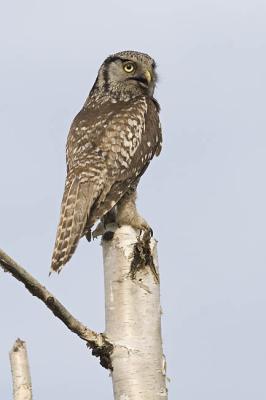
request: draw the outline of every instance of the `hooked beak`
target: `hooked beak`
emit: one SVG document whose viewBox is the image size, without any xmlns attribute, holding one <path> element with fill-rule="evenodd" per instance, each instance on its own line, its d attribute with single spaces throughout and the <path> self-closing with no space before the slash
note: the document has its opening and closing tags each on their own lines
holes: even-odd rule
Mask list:
<svg viewBox="0 0 266 400">
<path fill-rule="evenodd" d="M 152 73 L 148 70 L 146 70 L 144 76 L 145 74 L 145 78 L 146 78 L 148 83 L 150 83 L 151 82 L 153 78 Z"/>
<path fill-rule="evenodd" d="M 152 71 L 151 71 L 147 69 L 142 75 L 131 77 L 130 77 L 126 80 L 132 80 L 140 82 L 140 84 L 146 86 L 144 87 L 148 87 L 153 80 L 154 82 L 154 77 Z"/>
</svg>

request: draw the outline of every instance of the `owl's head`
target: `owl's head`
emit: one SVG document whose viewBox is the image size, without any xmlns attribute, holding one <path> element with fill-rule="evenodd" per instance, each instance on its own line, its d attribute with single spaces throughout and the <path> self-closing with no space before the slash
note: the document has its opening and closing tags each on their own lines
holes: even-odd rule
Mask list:
<svg viewBox="0 0 266 400">
<path fill-rule="evenodd" d="M 123 51 L 110 56 L 106 59 L 100 68 L 97 79 L 97 86 L 108 90 L 114 88 L 119 88 L 132 91 L 145 93 L 152 96 L 153 94 L 157 79 L 156 70 L 155 72 L 156 66 L 155 61 L 148 55 L 143 53 L 132 51 Z"/>
</svg>

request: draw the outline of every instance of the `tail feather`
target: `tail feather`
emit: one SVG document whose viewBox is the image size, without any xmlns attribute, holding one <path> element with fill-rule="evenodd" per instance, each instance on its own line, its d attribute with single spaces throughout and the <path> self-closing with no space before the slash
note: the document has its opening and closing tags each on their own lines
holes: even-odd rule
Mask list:
<svg viewBox="0 0 266 400">
<path fill-rule="evenodd" d="M 93 184 L 87 181 L 80 181 L 77 176 L 72 180 L 71 184 L 66 186 L 62 202 L 60 220 L 58 227 L 57 232 L 54 250 L 52 258 L 51 270 L 54 271 L 60 272 L 61 268 L 69 261 L 75 250 L 84 230 L 87 219 L 87 216 L 94 200 L 95 196 Z"/>
</svg>

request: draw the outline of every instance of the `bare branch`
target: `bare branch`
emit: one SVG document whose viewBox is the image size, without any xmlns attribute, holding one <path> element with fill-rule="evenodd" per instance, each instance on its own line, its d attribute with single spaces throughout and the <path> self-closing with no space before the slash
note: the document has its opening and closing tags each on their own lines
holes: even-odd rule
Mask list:
<svg viewBox="0 0 266 400">
<path fill-rule="evenodd" d="M 30 373 L 27 351 L 26 343 L 19 339 L 17 339 L 11 350 L 9 354 L 10 358 L 11 370 L 12 374 L 13 386 L 13 400 L 32 400 L 32 389 Z"/>
<path fill-rule="evenodd" d="M 102 333 L 97 333 L 87 327 L 75 318 L 55 297 L 52 293 L 51 293 L 43 286 L 30 274 L 26 270 L 20 266 L 2 250 L 0 248 L 0 264 L 5 272 L 9 272 L 18 280 L 23 283 L 30 293 L 34 296 L 38 297 L 53 313 L 59 319 L 74 333 L 78 335 L 82 340 L 86 341 L 88 347 L 92 349 L 92 354 L 100 358 L 101 365 L 107 368 L 111 368 L 109 361 L 109 354 L 111 353 L 113 346 L 105 337 Z"/>
</svg>

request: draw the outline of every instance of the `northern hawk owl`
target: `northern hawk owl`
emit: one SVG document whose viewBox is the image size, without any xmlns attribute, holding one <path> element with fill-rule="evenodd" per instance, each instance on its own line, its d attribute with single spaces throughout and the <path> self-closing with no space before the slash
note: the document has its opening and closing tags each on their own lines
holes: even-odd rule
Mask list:
<svg viewBox="0 0 266 400">
<path fill-rule="evenodd" d="M 83 107 L 74 119 L 69 132 L 66 151 L 67 165 L 67 175 L 61 208 L 61 212 L 53 255 L 51 269 L 58 272 L 69 260 L 74 252 L 81 237 L 88 234 L 97 220 L 102 220 L 111 210 L 116 216 L 116 222 L 119 226 L 126 224 L 138 229 L 149 229 L 147 222 L 138 214 L 135 203 L 136 197 L 136 188 L 141 177 L 154 155 L 158 156 L 161 150 L 162 137 L 159 116 L 159 105 L 153 96 L 155 86 L 157 78 L 155 70 L 156 66 L 154 60 L 146 54 L 133 51 L 123 51 L 110 56 L 104 61 L 99 70 L 97 78 Z"/>
</svg>

